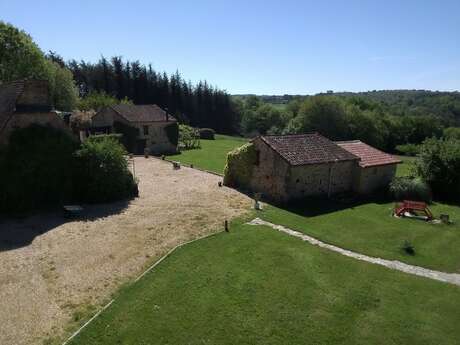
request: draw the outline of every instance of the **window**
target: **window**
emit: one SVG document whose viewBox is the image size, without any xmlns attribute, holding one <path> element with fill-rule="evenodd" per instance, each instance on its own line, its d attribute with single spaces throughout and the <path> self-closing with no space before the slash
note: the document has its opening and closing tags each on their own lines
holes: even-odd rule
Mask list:
<svg viewBox="0 0 460 345">
<path fill-rule="evenodd" d="M 143 127 L 143 133 L 144 135 L 148 135 L 149 133 L 149 126 L 145 125 Z"/>
</svg>

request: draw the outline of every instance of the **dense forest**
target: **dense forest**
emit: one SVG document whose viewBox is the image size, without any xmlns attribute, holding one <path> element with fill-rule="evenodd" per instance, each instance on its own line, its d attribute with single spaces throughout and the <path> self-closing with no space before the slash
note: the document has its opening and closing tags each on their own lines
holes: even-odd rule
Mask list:
<svg viewBox="0 0 460 345">
<path fill-rule="evenodd" d="M 156 104 L 163 108 L 167 108 L 170 113 L 174 115 L 182 122 L 195 126 L 212 128 L 221 133 L 235 133 L 239 119 L 237 110 L 232 106 L 230 95 L 226 92 L 210 85 L 205 81 L 200 81 L 195 85 L 184 80 L 178 71 L 169 76 L 164 72 L 156 72 L 151 65 L 146 66 L 137 61 L 125 61 L 120 57 L 114 57 L 109 60 L 103 57 L 96 63 L 72 60 L 64 64 L 72 72 L 81 97 L 85 97 L 95 92 L 104 92 L 115 97 L 120 100 L 127 98 L 135 104 Z M 51 59 L 64 61 L 54 54 L 47 54 Z"/>
<path fill-rule="evenodd" d="M 431 137 L 456 136 L 459 131 L 456 127 L 460 126 L 460 92 L 443 92 L 400 90 L 394 91 L 375 91 L 359 93 L 337 93 L 329 92 L 312 96 L 265 96 L 243 95 L 234 96 L 234 101 L 239 104 L 242 113 L 241 130 L 245 135 L 252 136 L 258 134 L 290 134 L 317 131 L 335 140 L 359 139 L 377 147 L 391 152 L 395 152 L 402 147 L 401 153 L 407 153 L 402 146 L 408 144 L 418 144 Z"/>
</svg>

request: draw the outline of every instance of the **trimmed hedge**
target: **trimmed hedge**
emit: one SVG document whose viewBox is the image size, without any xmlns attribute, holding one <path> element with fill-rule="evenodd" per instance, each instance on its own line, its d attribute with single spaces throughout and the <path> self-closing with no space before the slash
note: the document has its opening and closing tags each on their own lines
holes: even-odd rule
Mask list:
<svg viewBox="0 0 460 345">
<path fill-rule="evenodd" d="M 42 208 L 70 201 L 73 197 L 73 170 L 74 164 L 73 153 L 78 147 L 78 142 L 66 132 L 45 126 L 33 125 L 27 128 L 14 130 L 11 135 L 8 146 L 0 156 L 0 212 L 10 213 L 23 212 Z"/>
<path fill-rule="evenodd" d="M 224 177 L 223 181 L 224 185 L 234 187 L 245 189 L 249 188 L 254 166 L 258 159 L 256 150 L 254 144 L 248 143 L 228 153 L 227 158 L 227 162 L 224 171 Z"/>
<path fill-rule="evenodd" d="M 76 195 L 78 200 L 89 203 L 102 202 L 106 202 L 129 198 L 138 195 L 138 191 L 137 186 L 131 173 L 128 168 L 128 163 L 126 157 L 127 152 L 123 147 L 115 138 L 108 136 L 102 136 L 95 140 L 91 139 L 85 141 L 79 150 L 75 153 L 76 163 Z"/>
<path fill-rule="evenodd" d="M 200 139 L 211 140 L 215 140 L 215 132 L 213 129 L 209 128 L 200 128 L 199 131 Z"/>
<path fill-rule="evenodd" d="M 33 125 L 29 127 L 15 130 L 11 135 L 9 144 L 0 154 L 0 213 L 10 214 L 21 213 L 58 206 L 66 203 L 83 202 L 93 203 L 111 201 L 129 198 L 138 194 L 137 185 L 128 168 L 124 149 L 118 141 L 117 136 L 112 135 L 92 136 L 79 148 L 79 144 L 69 133 L 46 126 Z"/>
</svg>

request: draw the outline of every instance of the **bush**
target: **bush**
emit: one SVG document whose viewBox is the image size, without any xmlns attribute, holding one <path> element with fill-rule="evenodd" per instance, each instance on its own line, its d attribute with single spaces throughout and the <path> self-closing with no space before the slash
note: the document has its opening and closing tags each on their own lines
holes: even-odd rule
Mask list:
<svg viewBox="0 0 460 345">
<path fill-rule="evenodd" d="M 452 139 L 445 140 L 441 139 L 428 139 L 422 144 L 419 156 L 415 164 L 416 170 L 418 174 L 425 182 L 429 184 L 435 196 L 439 198 L 449 199 L 458 201 L 460 198 L 460 140 Z"/>
<path fill-rule="evenodd" d="M 179 145 L 181 149 L 185 149 L 186 150 L 198 148 L 200 147 L 200 136 L 198 130 L 194 128 L 187 125 L 183 124 L 179 125 Z"/>
<path fill-rule="evenodd" d="M 200 128 L 199 131 L 200 139 L 210 140 L 214 140 L 215 138 L 215 132 L 213 129 L 209 128 Z"/>
<path fill-rule="evenodd" d="M 0 212 L 12 213 L 29 211 L 42 208 L 69 201 L 73 199 L 73 153 L 78 147 L 78 142 L 66 132 L 45 126 L 33 125 L 29 127 L 14 130 L 11 135 L 8 147 L 0 155 Z"/>
<path fill-rule="evenodd" d="M 416 156 L 420 151 L 420 145 L 414 144 L 406 144 L 402 145 L 398 145 L 396 146 L 396 150 L 401 154 L 407 156 Z"/>
<path fill-rule="evenodd" d="M 419 178 L 397 177 L 391 182 L 389 190 L 393 197 L 397 200 L 411 200 L 420 201 L 431 202 L 431 192 L 429 186 Z"/>
<path fill-rule="evenodd" d="M 167 125 L 164 129 L 169 140 L 174 146 L 177 146 L 179 142 L 179 127 L 177 123 L 172 123 L 174 124 Z"/>
<path fill-rule="evenodd" d="M 132 197 L 138 195 L 137 185 L 128 167 L 126 156 L 126 152 L 122 145 L 115 139 L 109 136 L 99 136 L 96 140 L 90 139 L 84 142 L 81 148 L 75 153 L 76 161 L 76 180 L 75 182 L 78 199 L 82 201 L 91 203 L 100 202 L 107 202 Z"/>
<path fill-rule="evenodd" d="M 249 186 L 253 171 L 254 166 L 257 162 L 258 156 L 254 144 L 248 143 L 228 153 L 227 158 L 227 162 L 224 171 L 224 177 L 223 182 L 225 186 L 237 187 L 245 189 L 251 187 Z"/>
</svg>

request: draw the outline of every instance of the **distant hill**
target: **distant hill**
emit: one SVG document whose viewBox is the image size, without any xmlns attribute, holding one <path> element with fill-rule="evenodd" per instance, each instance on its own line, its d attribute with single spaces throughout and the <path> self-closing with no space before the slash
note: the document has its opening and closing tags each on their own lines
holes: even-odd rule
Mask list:
<svg viewBox="0 0 460 345">
<path fill-rule="evenodd" d="M 432 115 L 442 118 L 453 125 L 460 125 L 460 91 L 450 92 L 419 90 L 378 90 L 380 91 L 356 92 L 331 92 L 321 93 L 316 95 L 330 96 L 334 96 L 342 98 L 354 98 L 355 102 L 364 103 L 371 108 L 379 107 L 386 112 L 396 116 L 413 115 Z M 286 104 L 295 99 L 302 99 L 312 96 L 300 95 L 261 95 L 260 97 L 264 102 L 274 104 Z M 237 98 L 243 99 L 251 95 L 236 95 Z"/>
</svg>

